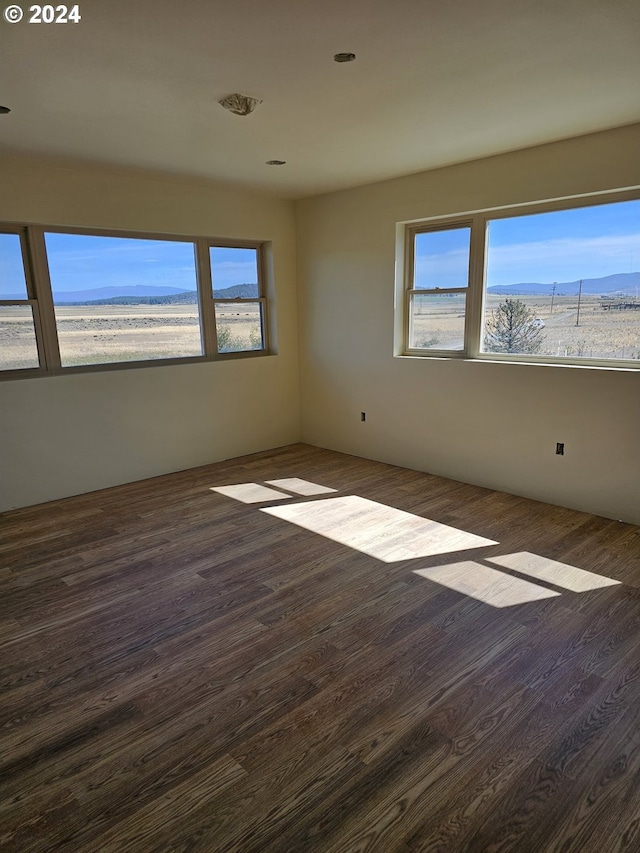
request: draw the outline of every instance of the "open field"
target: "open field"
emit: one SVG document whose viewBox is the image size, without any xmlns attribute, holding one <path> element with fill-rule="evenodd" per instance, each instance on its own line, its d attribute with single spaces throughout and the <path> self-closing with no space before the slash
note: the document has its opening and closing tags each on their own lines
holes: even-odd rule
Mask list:
<svg viewBox="0 0 640 853">
<path fill-rule="evenodd" d="M 197 305 L 167 305 L 87 306 L 57 307 L 56 314 L 63 366 L 196 356 L 202 355 Z M 605 309 L 600 297 L 588 296 L 581 300 L 580 323 L 577 327 L 577 297 L 555 297 L 552 314 L 550 297 L 519 297 L 544 324 L 541 355 L 640 359 L 640 309 Z M 462 348 L 464 327 L 464 297 L 450 298 L 444 296 L 422 299 L 416 305 L 412 329 L 412 343 L 416 346 L 433 349 Z M 0 369 L 38 367 L 37 354 L 30 310 L 27 306 L 4 306 L 0 313 Z M 221 351 L 240 351 L 260 348 L 260 320 L 258 304 L 235 304 L 217 305 L 217 330 Z M 502 297 L 488 296 L 486 309 L 489 313 L 502 301 Z"/>
<path fill-rule="evenodd" d="M 202 352 L 197 305 L 116 305 L 56 307 L 56 316 L 60 349 L 63 366 L 199 356 Z M 0 317 L 0 369 L 38 367 L 37 355 L 30 311 L 23 306 L 3 307 Z M 260 348 L 260 317 L 258 303 L 238 305 L 217 305 L 217 331 L 221 351 L 242 351 Z"/>
<path fill-rule="evenodd" d="M 581 299 L 579 325 L 576 325 L 578 301 L 577 296 L 555 296 L 552 313 L 550 296 L 517 296 L 544 324 L 542 347 L 538 355 L 555 356 L 567 356 L 604 359 L 611 358 L 640 359 L 640 309 L 605 309 L 603 305 L 612 304 L 596 296 L 586 296 Z M 464 297 L 443 297 L 424 299 L 416 305 L 412 328 L 412 345 L 434 349 L 462 348 L 464 321 Z M 488 316 L 504 300 L 503 296 L 488 295 L 485 311 Z"/>
</svg>

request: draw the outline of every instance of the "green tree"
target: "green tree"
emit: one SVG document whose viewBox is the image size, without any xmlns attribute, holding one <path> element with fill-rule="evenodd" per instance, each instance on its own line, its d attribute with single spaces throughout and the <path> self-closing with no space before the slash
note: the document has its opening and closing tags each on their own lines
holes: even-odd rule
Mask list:
<svg viewBox="0 0 640 853">
<path fill-rule="evenodd" d="M 238 337 L 232 334 L 231 328 L 228 324 L 218 323 L 216 327 L 217 346 L 219 352 L 235 352 L 243 349 L 242 343 Z"/>
<path fill-rule="evenodd" d="M 526 306 L 522 300 L 507 298 L 494 309 L 486 322 L 484 345 L 486 351 L 498 353 L 539 353 L 544 339 L 544 334 L 541 327 L 535 323 L 536 317 L 534 311 Z"/>
</svg>

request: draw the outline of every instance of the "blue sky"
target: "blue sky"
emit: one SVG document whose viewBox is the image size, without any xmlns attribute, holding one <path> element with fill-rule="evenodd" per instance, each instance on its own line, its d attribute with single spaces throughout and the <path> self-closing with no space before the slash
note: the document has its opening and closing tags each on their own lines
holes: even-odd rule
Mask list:
<svg viewBox="0 0 640 853">
<path fill-rule="evenodd" d="M 0 234 L 0 298 L 5 294 L 15 294 L 27 299 L 25 276 L 23 270 L 19 236 L 12 234 Z"/>
<path fill-rule="evenodd" d="M 53 294 L 113 286 L 128 287 L 137 285 L 152 286 L 168 286 L 186 290 L 196 290 L 194 250 L 192 244 L 165 241 L 52 233 L 47 233 L 46 242 Z M 215 291 L 237 284 L 256 282 L 256 249 L 216 248 L 211 249 L 212 271 Z M 0 299 L 3 294 L 20 294 L 26 296 L 18 236 L 9 234 L 0 236 Z"/>
<path fill-rule="evenodd" d="M 532 282 L 553 283 L 600 277 L 616 273 L 636 271 L 640 268 L 640 200 L 564 211 L 493 220 L 489 227 L 487 286 Z M 196 290 L 193 244 L 166 241 L 49 233 L 46 238 L 54 294 L 112 286 L 154 285 Z M 469 235 L 466 228 L 418 235 L 416 250 L 416 287 L 459 287 L 466 285 Z M 238 284 L 256 282 L 256 253 L 254 249 L 216 248 L 211 250 L 214 291 Z M 16 235 L 0 234 L 0 295 L 26 294 L 18 239 Z"/>
<path fill-rule="evenodd" d="M 640 200 L 563 211 L 493 220 L 489 225 L 487 277 L 487 286 L 532 282 L 548 283 L 573 281 L 583 278 L 597 278 L 612 274 L 636 271 L 640 268 Z M 467 228 L 418 235 L 416 247 L 416 287 L 465 287 L 467 272 L 469 237 Z"/>
</svg>

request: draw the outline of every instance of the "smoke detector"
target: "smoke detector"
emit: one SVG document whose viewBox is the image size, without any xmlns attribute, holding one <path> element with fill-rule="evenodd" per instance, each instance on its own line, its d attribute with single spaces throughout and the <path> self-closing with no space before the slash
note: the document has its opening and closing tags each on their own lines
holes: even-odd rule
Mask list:
<svg viewBox="0 0 640 853">
<path fill-rule="evenodd" d="M 237 93 L 227 96 L 218 102 L 220 105 L 234 114 L 242 116 L 249 115 L 255 108 L 259 104 L 263 102 L 261 100 Z"/>
</svg>

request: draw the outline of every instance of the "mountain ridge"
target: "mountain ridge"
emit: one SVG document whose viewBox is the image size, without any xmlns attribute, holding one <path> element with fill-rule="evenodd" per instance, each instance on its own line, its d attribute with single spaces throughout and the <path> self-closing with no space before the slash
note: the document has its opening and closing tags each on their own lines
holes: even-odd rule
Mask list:
<svg viewBox="0 0 640 853">
<path fill-rule="evenodd" d="M 198 295 L 196 290 L 191 291 L 167 286 L 150 286 L 139 285 L 119 288 L 113 286 L 73 292 L 59 292 L 54 295 L 55 305 L 82 306 L 92 305 L 175 304 L 193 304 L 198 302 Z M 240 297 L 247 298 L 256 298 L 257 284 L 244 283 L 215 291 L 216 298 L 231 299 Z M 25 300 L 25 295 L 8 294 L 0 297 L 6 300 Z"/>
<path fill-rule="evenodd" d="M 85 305 L 152 304 L 193 304 L 198 302 L 197 291 L 165 286 L 134 285 L 120 288 L 113 286 L 73 292 L 60 292 L 55 294 L 55 305 Z M 636 296 L 640 291 L 640 272 L 614 274 L 598 278 L 585 278 L 582 282 L 582 294 L 587 295 L 625 295 Z M 514 284 L 488 286 L 487 293 L 494 295 L 551 296 L 553 283 L 523 282 Z M 216 298 L 226 299 L 241 298 L 256 298 L 257 284 L 243 283 L 215 291 Z M 578 280 L 571 282 L 556 282 L 555 296 L 577 296 L 580 285 Z M 11 301 L 25 300 L 24 294 L 0 295 L 0 299 Z"/>
<path fill-rule="evenodd" d="M 635 295 L 636 289 L 640 289 L 640 271 L 630 273 L 619 273 L 599 278 L 586 278 L 582 280 L 582 293 L 586 295 L 605 295 L 615 293 L 622 295 Z M 487 287 L 487 292 L 494 295 L 551 295 L 554 284 L 532 283 L 520 283 L 509 285 L 499 285 Z M 555 296 L 573 296 L 578 294 L 580 287 L 579 280 L 571 282 L 556 282 Z"/>
</svg>

